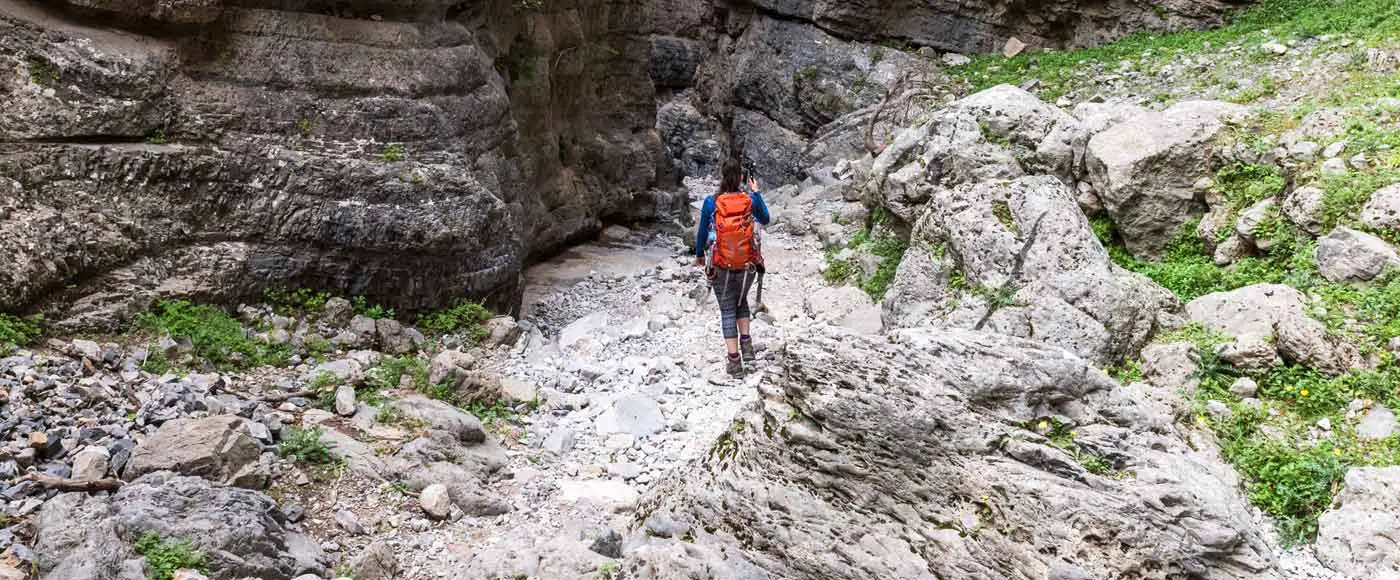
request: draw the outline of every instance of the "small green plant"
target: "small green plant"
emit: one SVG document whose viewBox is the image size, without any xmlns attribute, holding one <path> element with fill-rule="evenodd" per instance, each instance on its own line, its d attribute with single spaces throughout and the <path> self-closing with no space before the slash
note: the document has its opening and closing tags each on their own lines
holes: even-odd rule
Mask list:
<svg viewBox="0 0 1400 580">
<path fill-rule="evenodd" d="M 51 63 L 34 60 L 30 62 L 29 67 L 30 76 L 33 83 L 43 86 L 52 86 L 57 84 L 60 79 L 60 72 L 57 66 Z"/>
<path fill-rule="evenodd" d="M 609 561 L 603 563 L 599 566 L 597 575 L 596 576 L 597 580 L 621 580 L 621 573 L 616 562 Z"/>
<path fill-rule="evenodd" d="M 151 312 L 143 313 L 136 318 L 136 327 L 178 338 L 187 338 L 193 346 L 195 359 L 204 361 L 221 370 L 234 370 L 266 365 L 285 366 L 291 349 L 285 345 L 272 345 L 251 339 L 240 322 L 221 309 L 211 305 L 196 305 L 184 300 L 159 302 Z"/>
<path fill-rule="evenodd" d="M 151 144 L 161 145 L 168 144 L 170 140 L 164 128 L 157 128 L 148 135 L 147 142 Z"/>
<path fill-rule="evenodd" d="M 1272 96 L 1278 92 L 1279 86 L 1277 82 L 1270 76 L 1266 76 L 1251 86 L 1233 95 L 1229 100 L 1236 103 L 1245 104 L 1251 103 L 1267 97 Z"/>
<path fill-rule="evenodd" d="M 297 127 L 303 136 L 310 136 L 313 129 L 312 121 L 308 118 L 304 117 L 297 122 Z"/>
<path fill-rule="evenodd" d="M 488 429 L 495 431 L 502 430 L 512 420 L 517 416 L 512 408 L 501 401 L 488 402 L 473 402 L 465 408 L 471 414 L 481 420 Z"/>
<path fill-rule="evenodd" d="M 403 160 L 405 156 L 405 151 L 402 144 L 394 143 L 386 146 L 381 153 L 381 158 L 384 163 L 395 163 Z"/>
<path fill-rule="evenodd" d="M 395 310 L 378 304 L 369 304 L 367 300 L 364 296 L 356 296 L 351 299 L 352 309 L 358 314 L 375 319 L 387 319 L 395 317 Z"/>
<path fill-rule="evenodd" d="M 855 257 L 848 259 L 838 259 L 839 250 L 833 248 L 826 251 L 824 277 L 829 283 L 838 284 L 853 282 L 876 301 L 882 300 L 894 278 L 908 246 L 906 241 L 888 229 L 890 217 L 882 208 L 872 213 L 869 229 L 860 232 L 845 246 L 857 253 L 869 255 L 879 258 L 875 271 L 867 276 Z"/>
<path fill-rule="evenodd" d="M 376 390 L 391 390 L 399 388 L 404 375 L 410 376 L 415 389 L 421 391 L 428 389 L 429 366 L 426 358 L 413 356 L 403 357 L 385 357 L 380 360 L 379 364 L 367 374 L 366 383 L 369 388 Z"/>
<path fill-rule="evenodd" d="M 1141 361 L 1137 359 L 1129 359 L 1118 365 L 1107 370 L 1107 374 L 1112 378 L 1124 385 L 1142 381 L 1144 377 L 1142 365 Z"/>
<path fill-rule="evenodd" d="M 315 376 L 307 386 L 307 389 L 316 393 L 317 401 L 316 407 L 325 410 L 334 410 L 335 394 L 336 388 L 340 380 L 338 376 L 330 372 L 322 372 Z"/>
<path fill-rule="evenodd" d="M 194 544 L 188 539 L 164 539 L 157 531 L 151 530 L 138 537 L 134 546 L 136 553 L 144 557 L 148 580 L 171 580 L 175 572 L 181 569 L 192 569 L 204 573 L 209 573 L 203 553 L 195 548 Z"/>
<path fill-rule="evenodd" d="M 816 79 L 819 73 L 818 69 L 813 66 L 809 66 L 794 71 L 792 76 L 794 83 L 800 84 L 808 82 Z"/>
<path fill-rule="evenodd" d="M 333 451 L 328 443 L 323 440 L 324 428 L 318 426 L 310 428 L 290 428 L 278 445 L 279 454 L 285 458 L 289 458 L 299 463 L 327 465 L 337 463 L 340 459 Z"/>
<path fill-rule="evenodd" d="M 325 355 L 332 352 L 334 348 L 332 341 L 318 334 L 307 334 L 302 341 L 302 345 L 309 356 L 319 360 Z"/>
<path fill-rule="evenodd" d="M 417 327 L 430 332 L 441 334 L 449 334 L 460 333 L 468 335 L 477 340 L 481 340 L 489 336 L 489 331 L 482 323 L 491 318 L 492 314 L 481 302 L 475 302 L 463 301 L 448 309 L 422 315 L 417 319 Z"/>
<path fill-rule="evenodd" d="M 42 316 L 21 317 L 0 313 L 0 355 L 15 348 L 29 345 L 41 335 L 40 326 L 42 322 Z"/>
<path fill-rule="evenodd" d="M 1007 201 L 1003 200 L 994 200 L 992 203 L 992 211 L 993 215 L 1003 227 L 1013 234 L 1019 235 L 1020 231 Z"/>
<path fill-rule="evenodd" d="M 1111 460 L 1082 446 L 1074 441 L 1074 435 L 1072 430 L 1069 426 L 1054 418 L 1048 418 L 1022 425 L 1023 428 L 1039 433 L 1048 439 L 1051 445 L 1065 452 L 1088 471 L 1096 475 L 1117 479 L 1127 476 L 1128 474 L 1115 470 Z"/>
<path fill-rule="evenodd" d="M 327 302 L 331 297 L 330 293 L 320 292 L 305 288 L 300 288 L 295 290 L 273 289 L 264 290 L 264 298 L 273 308 L 276 313 L 285 316 L 301 316 L 321 312 Z"/>
</svg>

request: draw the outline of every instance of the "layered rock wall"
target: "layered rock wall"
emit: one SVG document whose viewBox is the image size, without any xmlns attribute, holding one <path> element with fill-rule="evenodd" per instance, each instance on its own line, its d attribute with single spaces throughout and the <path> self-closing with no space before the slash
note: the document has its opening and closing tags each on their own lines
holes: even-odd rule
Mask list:
<svg viewBox="0 0 1400 580">
<path fill-rule="evenodd" d="M 498 310 L 514 308 L 521 264 L 598 230 L 604 218 L 635 219 L 654 216 L 659 201 L 653 188 L 674 181 L 654 126 L 647 41 L 632 33 L 646 16 L 643 3 L 577 2 L 544 10 L 502 1 L 455 10 L 442 3 L 374 4 L 336 9 L 315 2 L 242 5 L 85 2 L 48 8 L 6 3 L 0 17 L 4 92 L 10 106 L 0 113 L 0 177 L 4 184 L 0 308 L 11 310 L 56 303 L 61 325 L 110 327 L 154 296 L 176 294 L 211 300 L 234 299 L 268 286 L 304 286 L 337 290 L 410 309 L 439 306 L 461 296 L 483 296 Z"/>
</svg>

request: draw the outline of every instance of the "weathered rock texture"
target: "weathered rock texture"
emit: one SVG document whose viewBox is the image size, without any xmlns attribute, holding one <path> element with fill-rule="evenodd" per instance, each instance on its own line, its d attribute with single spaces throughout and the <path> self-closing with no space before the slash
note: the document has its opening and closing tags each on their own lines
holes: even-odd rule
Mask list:
<svg viewBox="0 0 1400 580">
<path fill-rule="evenodd" d="M 324 572 L 319 546 L 304 535 L 288 530 L 286 518 L 273 500 L 260 493 L 242 489 L 214 486 L 204 479 L 159 472 L 144 476 L 107 498 L 79 493 L 66 493 L 44 504 L 36 525 L 40 573 L 45 579 L 94 580 L 114 578 L 123 561 L 139 558 L 129 547 L 140 536 L 152 531 L 165 538 L 187 538 L 205 555 L 211 578 L 218 580 L 253 577 L 274 580 L 286 580 L 304 573 Z"/>
<path fill-rule="evenodd" d="M 906 330 L 870 339 L 833 328 L 788 344 L 763 402 L 742 416 L 701 461 L 657 486 L 639 504 L 629 578 L 1083 578 L 1268 577 L 1271 555 L 1230 473 L 1208 455 L 1183 443 L 1164 406 L 1124 389 L 1067 351 L 1020 339 L 979 333 Z M 1048 416 L 1071 426 L 1073 454 L 1097 453 L 1123 477 L 1092 474 L 1073 456 L 1032 431 Z"/>
<path fill-rule="evenodd" d="M 836 2 L 816 0 L 756 0 L 755 4 L 762 10 L 785 18 L 803 20 L 841 37 L 869 40 L 896 39 L 944 50 L 968 52 L 988 52 L 999 49 L 1013 35 L 1033 47 L 1083 46 L 1097 44 L 1140 30 L 1157 30 L 1219 22 L 1230 3 L 1214 0 L 1171 0 L 1157 4 L 1159 10 L 1145 9 L 1143 5 L 1129 0 L 1098 1 L 1064 0 L 1026 4 L 1002 0 L 890 2 L 871 0 Z"/>
<path fill-rule="evenodd" d="M 1159 312 L 1179 308 L 1170 294 L 1143 277 L 1114 266 L 1080 210 L 1072 184 L 1084 173 L 1083 160 L 1088 132 L 1077 119 L 1016 87 L 998 86 L 963 99 L 935 114 L 932 122 L 899 134 L 873 163 L 865 190 L 897 219 L 912 225 L 910 243 L 883 304 L 889 326 L 932 325 L 984 329 L 1046 341 L 1107 366 L 1136 353 L 1159 327 Z"/>
<path fill-rule="evenodd" d="M 313 3 L 282 11 L 239 7 L 220 3 L 85 2 L 46 9 L 6 2 L 0 16 L 0 89 L 8 104 L 0 114 L 0 177 L 6 200 L 0 218 L 0 309 L 13 310 L 46 303 L 65 304 L 57 319 L 78 326 L 108 327 L 158 294 L 229 300 L 274 285 L 328 288 L 409 309 L 437 306 L 463 295 L 487 297 L 496 309 L 509 310 L 518 299 L 517 278 L 523 261 L 599 229 L 602 219 L 651 216 L 659 197 L 650 188 L 670 181 L 669 163 L 655 131 L 647 39 L 633 32 L 646 16 L 640 2 L 608 3 L 581 1 L 544 13 L 501 2 L 449 10 L 446 3 L 354 3 L 334 9 Z"/>
</svg>

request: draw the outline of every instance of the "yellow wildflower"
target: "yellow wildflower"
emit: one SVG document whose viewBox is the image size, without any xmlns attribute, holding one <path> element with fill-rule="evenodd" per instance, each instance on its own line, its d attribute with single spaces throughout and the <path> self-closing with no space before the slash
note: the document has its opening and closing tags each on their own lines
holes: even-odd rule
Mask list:
<svg viewBox="0 0 1400 580">
<path fill-rule="evenodd" d="M 1308 396 L 1309 392 L 1308 389 L 1301 389 L 1299 394 L 1304 397 Z"/>
</svg>

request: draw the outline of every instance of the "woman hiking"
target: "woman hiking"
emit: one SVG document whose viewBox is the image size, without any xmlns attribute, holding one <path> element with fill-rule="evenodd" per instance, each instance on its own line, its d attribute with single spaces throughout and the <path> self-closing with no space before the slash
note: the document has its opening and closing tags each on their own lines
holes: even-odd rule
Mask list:
<svg viewBox="0 0 1400 580">
<path fill-rule="evenodd" d="M 705 258 L 708 249 L 711 258 L 706 272 L 720 307 L 722 332 L 727 353 L 726 372 L 738 378 L 744 375 L 744 363 L 754 361 L 754 348 L 750 334 L 751 313 L 748 301 L 749 290 L 764 266 L 754 223 L 766 225 L 770 222 L 769 212 L 758 190 L 758 181 L 751 176 L 744 178 L 741 162 L 731 157 L 722 167 L 719 191 L 705 199 L 701 209 L 694 250 L 697 266 L 707 266 Z M 746 185 L 747 191 L 740 190 Z"/>
</svg>

